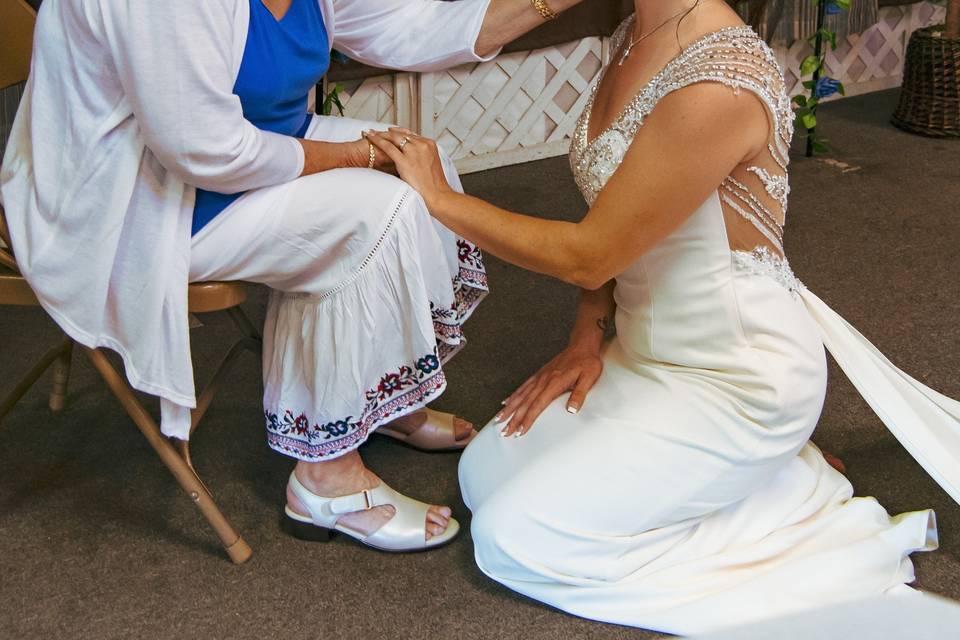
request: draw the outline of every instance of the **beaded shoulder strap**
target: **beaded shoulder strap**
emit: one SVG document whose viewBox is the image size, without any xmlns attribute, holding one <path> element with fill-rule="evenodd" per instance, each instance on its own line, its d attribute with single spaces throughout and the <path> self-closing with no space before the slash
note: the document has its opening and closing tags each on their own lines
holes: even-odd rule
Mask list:
<svg viewBox="0 0 960 640">
<path fill-rule="evenodd" d="M 737 175 L 732 175 L 725 179 L 720 188 L 720 197 L 725 206 L 750 223 L 779 251 L 783 253 L 783 233 L 789 190 L 788 172 L 789 150 L 793 134 L 793 114 L 782 73 L 771 49 L 748 27 L 733 27 L 705 36 L 683 51 L 656 79 L 654 103 L 675 90 L 700 82 L 715 82 L 730 87 L 736 94 L 745 89 L 755 95 L 765 106 L 771 121 L 771 135 L 767 147 L 771 161 L 747 167 Z"/>
</svg>

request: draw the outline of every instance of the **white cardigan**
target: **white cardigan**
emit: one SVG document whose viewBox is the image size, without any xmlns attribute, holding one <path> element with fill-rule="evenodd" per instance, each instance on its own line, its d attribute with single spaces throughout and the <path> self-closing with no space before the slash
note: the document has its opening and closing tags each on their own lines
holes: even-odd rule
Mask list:
<svg viewBox="0 0 960 640">
<path fill-rule="evenodd" d="M 231 93 L 242 61 L 249 20 L 249 0 L 64 0 L 43 3 L 37 23 L 31 72 L 0 172 L 0 200 L 5 208 L 17 261 L 43 307 L 69 336 L 85 346 L 115 349 L 123 358 L 128 378 L 135 388 L 161 397 L 163 433 L 186 440 L 195 396 L 188 327 L 187 293 L 194 186 L 227 194 L 292 181 L 303 171 L 303 151 L 296 139 L 259 130 L 243 118 L 240 101 Z M 480 60 L 473 50 L 490 0 L 318 0 L 331 45 L 356 60 L 386 67 L 426 71 Z"/>
</svg>

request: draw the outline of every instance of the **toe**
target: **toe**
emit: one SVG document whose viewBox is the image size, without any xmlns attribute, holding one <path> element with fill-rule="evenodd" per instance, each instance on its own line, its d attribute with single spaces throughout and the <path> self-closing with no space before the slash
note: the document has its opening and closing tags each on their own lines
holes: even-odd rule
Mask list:
<svg viewBox="0 0 960 640">
<path fill-rule="evenodd" d="M 435 524 L 439 526 L 445 527 L 449 520 L 449 514 L 444 512 L 441 508 L 433 506 L 428 510 L 426 519 L 428 524 Z"/>
<path fill-rule="evenodd" d="M 459 442 L 470 439 L 475 434 L 474 425 L 470 422 L 461 418 L 457 417 L 454 421 L 455 439 Z"/>
</svg>

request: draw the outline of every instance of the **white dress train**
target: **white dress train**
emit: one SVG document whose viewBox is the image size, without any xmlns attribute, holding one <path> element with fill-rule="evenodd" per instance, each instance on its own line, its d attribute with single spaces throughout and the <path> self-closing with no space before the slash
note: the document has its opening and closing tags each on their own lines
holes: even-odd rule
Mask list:
<svg viewBox="0 0 960 640">
<path fill-rule="evenodd" d="M 566 395 L 554 401 L 523 438 L 501 438 L 497 424 L 487 425 L 465 451 L 459 469 L 465 503 L 473 512 L 472 530 L 477 564 L 485 574 L 515 591 L 582 617 L 681 634 L 696 633 L 902 588 L 914 578 L 909 553 L 937 547 L 934 513 L 920 510 L 891 518 L 875 499 L 854 497 L 851 485 L 808 441 L 822 409 L 827 377 L 824 343 L 887 425 L 951 495 L 960 499 L 960 414 L 957 403 L 926 388 L 899 371 L 796 279 L 780 253 L 788 187 L 786 169 L 793 115 L 771 50 L 746 27 L 721 30 L 698 40 L 655 76 L 610 128 L 588 140 L 591 98 L 575 134 L 570 156 L 575 177 L 590 204 L 616 170 L 645 117 L 665 94 L 696 82 L 717 82 L 758 97 L 768 108 L 774 125 L 765 164 L 738 168 L 681 227 L 616 277 L 616 337 L 604 352 L 604 370 L 579 415 L 565 412 Z M 765 241 L 752 252 L 731 251 L 728 231 L 749 224 Z"/>
</svg>

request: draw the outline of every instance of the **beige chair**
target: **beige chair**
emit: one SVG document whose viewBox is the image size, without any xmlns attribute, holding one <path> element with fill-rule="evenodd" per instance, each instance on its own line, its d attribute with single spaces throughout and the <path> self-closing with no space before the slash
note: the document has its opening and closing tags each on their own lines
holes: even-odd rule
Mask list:
<svg viewBox="0 0 960 640">
<path fill-rule="evenodd" d="M 243 563 L 251 556 L 252 550 L 235 531 L 217 506 L 211 494 L 199 477 L 192 463 L 187 442 L 168 439 L 162 435 L 156 422 L 139 401 L 123 375 L 116 370 L 102 350 L 80 347 L 161 459 L 216 532 L 234 563 Z M 189 311 L 198 314 L 226 311 L 243 334 L 227 353 L 197 401 L 197 407 L 192 413 L 191 434 L 208 408 L 227 370 L 244 351 L 261 352 L 261 335 L 239 306 L 246 298 L 246 283 L 211 282 L 191 284 L 189 288 Z M 0 5 L 0 49 L 0 89 L 25 81 L 29 68 L 29 53 L 35 15 L 31 7 L 21 0 L 1 0 Z M 49 398 L 50 410 L 59 411 L 64 408 L 74 341 L 64 334 L 61 342 L 50 349 L 0 403 L 0 422 L 48 368 L 52 368 L 53 388 Z M 39 306 L 39 302 L 19 270 L 13 250 L 4 212 L 0 206 L 0 306 Z"/>
</svg>

